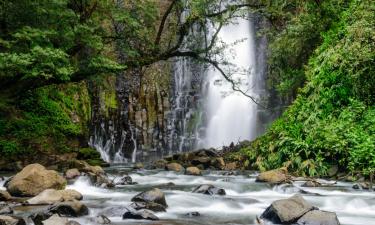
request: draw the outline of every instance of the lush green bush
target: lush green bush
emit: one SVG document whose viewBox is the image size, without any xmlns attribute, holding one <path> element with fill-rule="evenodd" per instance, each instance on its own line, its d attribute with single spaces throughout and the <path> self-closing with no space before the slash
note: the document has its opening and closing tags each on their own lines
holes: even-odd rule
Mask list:
<svg viewBox="0 0 375 225">
<path fill-rule="evenodd" d="M 302 174 L 315 175 L 325 175 L 330 165 L 338 165 L 341 170 L 356 172 L 367 174 L 375 172 L 375 70 L 374 66 L 375 56 L 375 6 L 368 1 L 352 1 L 348 9 L 343 11 L 340 15 L 340 20 L 332 25 L 328 31 L 322 34 L 323 42 L 316 50 L 305 70 L 307 83 L 291 106 L 285 111 L 281 118 L 274 122 L 266 134 L 255 141 L 252 145 L 242 150 L 247 154 L 252 165 L 260 169 L 269 169 L 282 166 L 287 166 L 291 169 Z"/>
<path fill-rule="evenodd" d="M 27 92 L 9 105 L 1 108 L 0 113 L 0 150 L 0 154 L 6 156 L 15 156 L 26 153 L 31 153 L 36 151 L 69 152 L 78 147 L 77 138 L 87 136 L 87 123 L 90 118 L 90 100 L 85 83 L 79 83 L 60 86 L 50 86 Z"/>
</svg>

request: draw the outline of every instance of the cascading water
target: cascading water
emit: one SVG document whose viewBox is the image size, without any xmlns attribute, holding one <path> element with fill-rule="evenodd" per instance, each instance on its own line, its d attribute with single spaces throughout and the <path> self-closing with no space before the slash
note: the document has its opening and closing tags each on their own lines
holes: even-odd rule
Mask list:
<svg viewBox="0 0 375 225">
<path fill-rule="evenodd" d="M 208 71 L 205 82 L 206 91 L 205 106 L 206 115 L 208 119 L 205 136 L 200 144 L 200 147 L 212 147 L 219 148 L 232 142 L 236 143 L 237 141 L 253 139 L 257 134 L 256 130 L 257 122 L 257 113 L 258 107 L 251 99 L 240 93 L 233 90 L 232 83 L 226 81 L 220 71 L 212 69 Z M 231 78 L 235 83 L 236 87 L 254 98 L 258 99 L 260 89 L 262 80 L 259 77 L 256 66 L 257 66 L 255 52 L 256 52 L 254 30 L 252 22 L 248 20 L 239 18 L 235 23 L 225 27 L 220 31 L 219 36 L 222 41 L 229 46 L 235 42 L 239 42 L 226 50 L 225 54 L 230 64 L 234 65 L 238 69 L 230 71 L 230 68 L 224 68 L 227 73 L 231 74 Z"/>
</svg>

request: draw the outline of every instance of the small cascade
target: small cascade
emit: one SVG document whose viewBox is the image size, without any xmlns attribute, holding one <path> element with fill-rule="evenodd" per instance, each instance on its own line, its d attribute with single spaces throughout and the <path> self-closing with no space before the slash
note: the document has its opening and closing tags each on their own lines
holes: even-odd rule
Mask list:
<svg viewBox="0 0 375 225">
<path fill-rule="evenodd" d="M 171 111 L 171 116 L 169 122 L 170 131 L 169 144 L 169 149 L 168 153 L 179 152 L 194 149 L 199 135 L 197 134 L 202 115 L 200 108 L 202 103 L 201 98 L 201 91 L 202 76 L 201 76 L 203 69 L 200 65 L 195 64 L 189 58 L 180 58 L 174 63 L 173 82 L 173 89 L 172 98 L 173 96 Z"/>
</svg>

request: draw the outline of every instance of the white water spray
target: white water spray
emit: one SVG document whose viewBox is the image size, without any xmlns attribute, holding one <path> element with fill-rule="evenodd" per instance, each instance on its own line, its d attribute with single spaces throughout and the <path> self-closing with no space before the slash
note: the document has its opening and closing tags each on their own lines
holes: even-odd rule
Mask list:
<svg viewBox="0 0 375 225">
<path fill-rule="evenodd" d="M 228 145 L 232 142 L 236 143 L 239 141 L 253 139 L 256 134 L 256 125 L 257 105 L 247 97 L 240 93 L 234 91 L 231 83 L 225 80 L 221 73 L 217 70 L 212 69 L 208 72 L 206 82 L 207 93 L 206 102 L 206 109 L 208 121 L 206 131 L 206 135 L 200 147 L 213 147 L 217 148 L 224 145 Z M 243 39 L 244 40 L 226 50 L 225 54 L 228 58 L 228 61 L 241 69 L 237 72 L 233 72 L 231 78 L 236 82 L 237 87 L 251 96 L 258 97 L 256 86 L 257 79 L 256 68 L 255 46 L 254 35 L 252 24 L 249 20 L 242 19 L 238 19 L 235 24 L 228 25 L 220 31 L 219 36 L 223 42 L 229 45 Z M 248 73 L 243 73 L 244 69 Z"/>
</svg>

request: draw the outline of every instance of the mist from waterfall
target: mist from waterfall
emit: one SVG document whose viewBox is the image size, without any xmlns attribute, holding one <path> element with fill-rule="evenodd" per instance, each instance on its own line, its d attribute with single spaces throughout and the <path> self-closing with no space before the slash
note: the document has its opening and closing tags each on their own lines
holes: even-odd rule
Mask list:
<svg viewBox="0 0 375 225">
<path fill-rule="evenodd" d="M 253 139 L 256 135 L 257 105 L 241 93 L 234 91 L 231 83 L 225 80 L 222 74 L 216 69 L 212 68 L 207 73 L 203 91 L 206 95 L 205 102 L 205 109 L 207 120 L 206 133 L 198 146 L 207 148 L 212 147 L 219 148 L 232 142 L 236 143 L 239 141 Z M 233 45 L 226 49 L 224 54 L 229 62 L 239 69 L 231 72 L 229 68 L 223 68 L 226 73 L 231 74 L 231 79 L 235 82 L 237 87 L 251 96 L 257 98 L 259 94 L 257 90 L 257 83 L 256 62 L 255 51 L 256 53 L 254 30 L 252 22 L 245 19 L 240 18 L 234 23 L 223 28 L 218 35 L 225 44 L 230 45 L 240 40 L 237 44 Z"/>
</svg>

